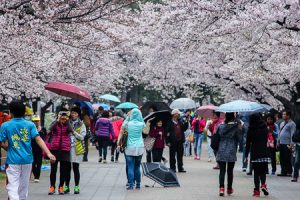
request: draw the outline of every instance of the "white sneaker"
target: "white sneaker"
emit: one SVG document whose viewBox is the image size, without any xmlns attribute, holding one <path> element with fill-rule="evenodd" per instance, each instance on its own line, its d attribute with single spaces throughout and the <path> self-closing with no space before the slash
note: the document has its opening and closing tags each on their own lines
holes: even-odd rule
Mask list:
<svg viewBox="0 0 300 200">
<path fill-rule="evenodd" d="M 39 179 L 34 179 L 35 184 L 36 183 L 39 183 Z"/>
<path fill-rule="evenodd" d="M 212 161 L 209 157 L 208 162 L 212 162 Z"/>
<path fill-rule="evenodd" d="M 105 160 L 103 160 L 103 163 L 106 164 L 108 162 Z"/>
</svg>

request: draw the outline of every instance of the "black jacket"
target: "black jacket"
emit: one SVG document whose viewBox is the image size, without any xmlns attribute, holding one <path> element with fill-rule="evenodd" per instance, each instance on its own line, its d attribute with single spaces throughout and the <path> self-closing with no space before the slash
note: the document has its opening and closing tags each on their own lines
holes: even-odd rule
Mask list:
<svg viewBox="0 0 300 200">
<path fill-rule="evenodd" d="M 170 143 L 171 145 L 176 143 L 177 142 L 182 143 L 182 145 L 185 141 L 185 136 L 184 132 L 188 129 L 189 123 L 188 121 L 184 120 L 179 120 L 180 125 L 182 133 L 181 134 L 181 139 L 178 141 L 176 141 L 175 130 L 175 125 L 173 121 L 172 120 L 168 123 L 167 127 L 166 136 L 166 144 L 168 144 Z"/>
<path fill-rule="evenodd" d="M 246 149 L 245 154 L 247 158 L 249 153 L 251 150 L 251 157 L 250 159 L 251 161 L 256 160 L 262 158 L 268 158 L 270 157 L 270 153 L 268 147 L 267 148 L 268 136 L 268 129 L 266 125 L 267 124 L 261 123 L 261 124 L 254 127 L 249 127 L 247 135 L 246 145 Z"/>
</svg>

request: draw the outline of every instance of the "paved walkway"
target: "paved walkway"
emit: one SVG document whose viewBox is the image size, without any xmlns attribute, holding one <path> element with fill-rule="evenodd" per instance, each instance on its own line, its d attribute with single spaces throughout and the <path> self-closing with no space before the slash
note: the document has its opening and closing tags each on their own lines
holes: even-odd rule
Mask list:
<svg viewBox="0 0 300 200">
<path fill-rule="evenodd" d="M 184 157 L 185 169 L 189 172 L 185 174 L 178 174 L 178 178 L 181 184 L 181 188 L 163 188 L 156 184 L 154 188 L 142 187 L 141 191 L 133 191 L 127 192 L 125 188 L 126 178 L 124 167 L 124 162 L 123 155 L 121 155 L 121 162 L 116 164 L 115 163 L 99 164 L 97 161 L 97 152 L 92 148 L 90 155 L 89 162 L 81 164 L 81 195 L 76 195 L 72 194 L 59 196 L 59 195 L 48 196 L 47 193 L 49 185 L 49 171 L 43 172 L 39 184 L 33 183 L 30 184 L 29 200 L 67 200 L 71 199 L 80 200 L 121 200 L 125 199 L 132 200 L 176 200 L 191 199 L 204 200 L 211 199 L 252 199 L 251 195 L 253 188 L 253 177 L 248 176 L 241 172 L 240 160 L 236 165 L 234 175 L 234 186 L 235 192 L 233 196 L 220 198 L 218 195 L 218 171 L 212 170 L 215 163 L 208 163 L 204 157 L 202 161 L 194 161 L 192 157 Z M 267 181 L 271 195 L 263 198 L 272 200 L 275 199 L 282 200 L 280 199 L 298 200 L 300 195 L 300 183 L 291 183 L 289 178 L 282 178 L 275 176 L 268 176 Z M 1 185 L 0 192 L 0 200 L 7 200 L 5 188 Z M 153 185 L 152 181 L 146 177 L 142 177 L 142 186 L 147 185 Z M 203 154 L 206 155 L 206 150 Z"/>
</svg>

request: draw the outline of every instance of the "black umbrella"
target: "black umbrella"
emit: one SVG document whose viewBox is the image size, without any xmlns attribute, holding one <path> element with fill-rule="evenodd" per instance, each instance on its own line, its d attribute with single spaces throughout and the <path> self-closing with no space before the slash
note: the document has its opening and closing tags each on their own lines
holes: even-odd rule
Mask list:
<svg viewBox="0 0 300 200">
<path fill-rule="evenodd" d="M 153 108 L 155 112 L 156 111 L 160 111 L 164 110 L 171 111 L 171 110 L 168 104 L 164 102 L 147 102 L 142 106 L 141 110 L 142 114 L 144 117 L 148 115 L 150 107 L 151 108 Z"/>
<path fill-rule="evenodd" d="M 162 120 L 164 126 L 165 125 L 171 120 L 171 115 L 170 111 L 166 110 L 161 110 L 163 111 L 158 111 L 151 113 L 144 118 L 145 123 L 146 122 L 150 119 L 154 118 L 155 119 L 151 120 L 151 125 L 155 125 L 157 121 Z"/>
<path fill-rule="evenodd" d="M 164 187 L 180 187 L 176 174 L 171 170 L 160 163 L 141 163 L 144 175 L 149 178 L 158 183 Z"/>
</svg>

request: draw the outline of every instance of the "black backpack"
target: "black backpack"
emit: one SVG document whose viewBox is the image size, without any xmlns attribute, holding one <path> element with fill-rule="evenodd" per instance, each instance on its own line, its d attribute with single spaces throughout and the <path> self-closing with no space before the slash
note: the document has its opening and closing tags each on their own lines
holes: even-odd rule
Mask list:
<svg viewBox="0 0 300 200">
<path fill-rule="evenodd" d="M 298 129 L 294 135 L 293 133 L 292 140 L 295 144 L 296 143 L 300 143 L 300 132 Z"/>
</svg>

